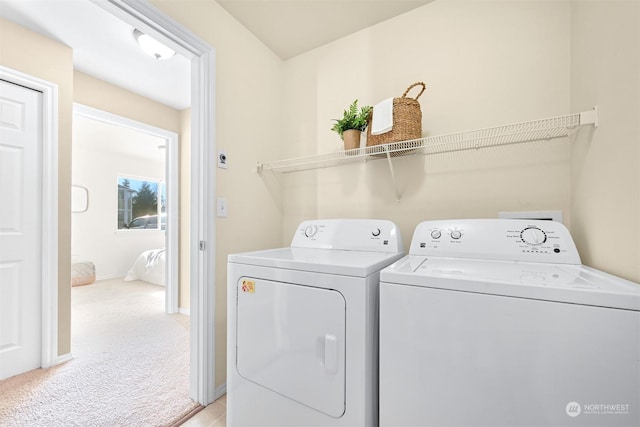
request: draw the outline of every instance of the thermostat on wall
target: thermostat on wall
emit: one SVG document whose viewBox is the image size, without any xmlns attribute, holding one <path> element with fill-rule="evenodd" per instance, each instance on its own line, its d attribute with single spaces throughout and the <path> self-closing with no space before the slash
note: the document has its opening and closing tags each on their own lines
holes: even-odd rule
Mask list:
<svg viewBox="0 0 640 427">
<path fill-rule="evenodd" d="M 515 212 L 499 212 L 498 217 L 502 219 L 523 219 L 546 220 L 555 221 L 560 223 L 564 222 L 563 221 L 562 211 L 519 211 Z"/>
<path fill-rule="evenodd" d="M 225 151 L 220 150 L 218 153 L 218 167 L 226 169 L 228 161 L 227 156 Z"/>
</svg>

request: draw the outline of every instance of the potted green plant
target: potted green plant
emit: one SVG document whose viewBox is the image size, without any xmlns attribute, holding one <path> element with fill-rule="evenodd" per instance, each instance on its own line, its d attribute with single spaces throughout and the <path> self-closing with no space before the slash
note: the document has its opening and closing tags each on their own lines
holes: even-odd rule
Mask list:
<svg viewBox="0 0 640 427">
<path fill-rule="evenodd" d="M 372 110 L 372 106 L 364 106 L 358 109 L 358 100 L 356 99 L 343 113 L 343 117 L 340 119 L 332 119 L 336 122 L 331 129 L 339 134 L 344 143 L 345 150 L 359 148 L 361 132 L 365 130 L 367 125 L 370 114 Z"/>
</svg>

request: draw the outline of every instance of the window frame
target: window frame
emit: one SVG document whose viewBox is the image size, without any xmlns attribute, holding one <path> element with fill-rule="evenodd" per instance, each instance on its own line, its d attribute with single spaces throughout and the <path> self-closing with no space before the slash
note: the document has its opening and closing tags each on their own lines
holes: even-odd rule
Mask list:
<svg viewBox="0 0 640 427">
<path fill-rule="evenodd" d="M 145 177 L 122 173 L 117 173 L 117 196 L 116 219 L 116 233 L 122 232 L 127 233 L 136 232 L 159 231 L 165 232 L 167 223 L 166 200 L 167 185 L 164 179 Z M 129 188 L 133 194 L 137 193 L 136 187 L 138 188 L 144 183 L 150 184 L 151 186 L 155 185 L 156 205 L 156 214 L 151 214 L 134 216 L 133 209 L 133 203 L 134 195 L 128 198 L 126 193 L 124 193 L 125 197 L 121 199 L 121 188 Z M 144 227 L 140 228 L 134 228 L 124 227 L 121 223 L 121 212 L 123 212 L 123 222 L 127 217 L 126 203 L 130 204 L 130 214 L 131 218 L 128 222 L 129 225 L 134 221 L 141 218 L 155 216 L 156 227 L 148 228 L 149 222 L 146 222 Z M 136 186 L 127 187 L 123 185 L 125 180 L 132 182 L 136 181 Z M 156 220 L 159 216 L 160 221 Z"/>
</svg>

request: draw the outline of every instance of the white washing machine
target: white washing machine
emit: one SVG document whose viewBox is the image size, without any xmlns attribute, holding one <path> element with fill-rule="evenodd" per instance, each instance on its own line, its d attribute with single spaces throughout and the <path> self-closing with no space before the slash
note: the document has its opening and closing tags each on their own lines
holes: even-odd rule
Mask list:
<svg viewBox="0 0 640 427">
<path fill-rule="evenodd" d="M 571 236 L 562 224 L 549 221 L 510 220 L 453 220 L 422 222 L 415 230 L 409 255 L 381 272 L 380 299 L 380 427 L 476 426 L 640 426 L 640 286 L 582 265 Z"/>
<path fill-rule="evenodd" d="M 296 231 L 290 247 L 231 255 L 228 259 L 228 302 L 227 425 L 231 427 L 377 426 L 377 386 L 378 292 L 380 270 L 403 256 L 403 247 L 399 230 L 392 222 L 380 220 L 319 220 L 303 222 Z"/>
</svg>

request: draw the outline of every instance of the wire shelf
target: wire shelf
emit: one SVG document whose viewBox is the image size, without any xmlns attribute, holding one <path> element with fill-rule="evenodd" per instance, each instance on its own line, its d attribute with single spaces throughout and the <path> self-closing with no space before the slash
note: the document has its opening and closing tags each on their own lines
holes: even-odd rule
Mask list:
<svg viewBox="0 0 640 427">
<path fill-rule="evenodd" d="M 597 106 L 593 111 L 483 129 L 410 140 L 324 154 L 306 156 L 270 162 L 260 162 L 257 167 L 258 172 L 269 171 L 284 173 L 336 166 L 344 164 L 361 162 L 381 158 L 389 158 L 407 155 L 424 155 L 476 149 L 566 137 L 579 126 L 587 124 L 597 125 Z"/>
</svg>

